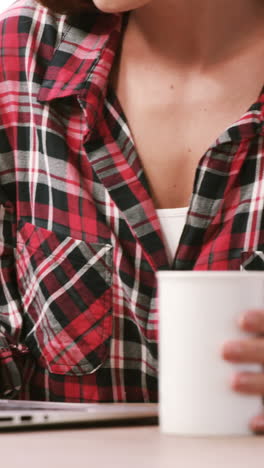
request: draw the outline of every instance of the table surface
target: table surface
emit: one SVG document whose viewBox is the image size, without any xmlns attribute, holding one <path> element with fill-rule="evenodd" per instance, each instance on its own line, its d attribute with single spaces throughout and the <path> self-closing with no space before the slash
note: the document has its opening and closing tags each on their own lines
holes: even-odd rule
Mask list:
<svg viewBox="0 0 264 468">
<path fill-rule="evenodd" d="M 161 434 L 158 427 L 151 426 L 145 427 L 75 429 L 14 433 L 0 433 L 0 442 L 1 466 L 13 468 L 61 468 L 103 467 L 110 468 L 114 467 L 131 468 L 219 468 L 256 468 L 264 466 L 264 436 L 230 437 L 192 438 Z"/>
</svg>

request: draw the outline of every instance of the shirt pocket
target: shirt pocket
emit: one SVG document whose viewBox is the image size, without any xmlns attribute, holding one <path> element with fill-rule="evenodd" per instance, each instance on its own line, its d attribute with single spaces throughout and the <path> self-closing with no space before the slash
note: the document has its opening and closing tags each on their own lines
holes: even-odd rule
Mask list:
<svg viewBox="0 0 264 468">
<path fill-rule="evenodd" d="M 23 340 L 37 359 L 39 363 L 50 370 L 53 374 L 81 375 L 93 373 L 102 366 L 109 354 L 109 344 L 112 333 L 112 248 L 111 244 L 95 243 L 89 243 L 59 234 L 28 223 L 20 222 L 17 237 L 17 245 L 15 254 L 18 286 L 23 306 Z"/>
<path fill-rule="evenodd" d="M 241 254 L 241 261 L 240 270 L 244 270 L 263 271 L 264 269 L 264 252 L 260 250 L 251 250 L 247 251 L 243 251 Z"/>
</svg>

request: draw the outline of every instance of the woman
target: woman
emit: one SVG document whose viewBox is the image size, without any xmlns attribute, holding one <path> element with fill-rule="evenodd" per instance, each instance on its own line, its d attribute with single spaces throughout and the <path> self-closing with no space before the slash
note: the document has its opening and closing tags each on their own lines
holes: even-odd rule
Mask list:
<svg viewBox="0 0 264 468">
<path fill-rule="evenodd" d="M 61 401 L 157 401 L 157 317 L 155 272 L 160 269 L 238 270 L 242 268 L 264 269 L 263 186 L 264 182 L 263 129 L 264 102 L 262 53 L 264 44 L 263 28 L 264 2 L 259 0 L 202 0 L 161 0 L 132 0 L 67 0 L 42 0 L 45 7 L 32 0 L 20 0 L 1 19 L 0 119 L 1 181 L 1 322 L 1 392 L 7 397 Z M 264 311 L 247 311 L 238 326 L 252 333 L 252 338 L 242 342 L 223 344 L 223 360 L 264 363 L 264 339 L 255 336 L 264 332 Z M 264 395 L 264 373 L 235 375 L 232 384 L 234 391 Z M 253 430 L 264 430 L 264 415 L 257 415 L 250 423 Z M 166 215 L 172 224 L 175 237 L 167 236 Z"/>
</svg>

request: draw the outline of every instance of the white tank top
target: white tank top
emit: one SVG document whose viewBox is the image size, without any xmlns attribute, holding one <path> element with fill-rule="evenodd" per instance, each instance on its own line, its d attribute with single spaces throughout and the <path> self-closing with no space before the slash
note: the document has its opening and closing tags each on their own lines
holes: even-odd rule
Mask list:
<svg viewBox="0 0 264 468">
<path fill-rule="evenodd" d="M 181 207 L 183 208 L 161 209 L 156 210 L 160 223 L 164 241 L 165 248 L 167 253 L 170 264 L 172 264 L 179 242 L 185 223 L 188 207 Z"/>
</svg>

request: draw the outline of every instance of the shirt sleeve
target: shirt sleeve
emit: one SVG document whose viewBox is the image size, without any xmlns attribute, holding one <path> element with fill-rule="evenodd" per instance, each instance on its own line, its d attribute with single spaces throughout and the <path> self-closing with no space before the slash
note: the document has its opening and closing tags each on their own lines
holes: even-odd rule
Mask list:
<svg viewBox="0 0 264 468">
<path fill-rule="evenodd" d="M 22 310 L 16 280 L 16 272 L 14 256 L 14 234 L 15 230 L 14 215 L 14 211 L 12 205 L 8 200 L 1 185 L 0 188 L 0 397 L 5 398 L 17 398 L 21 387 L 21 378 L 19 368 L 20 357 L 26 352 L 26 348 L 19 342 L 21 333 L 22 323 Z"/>
</svg>

